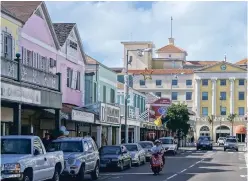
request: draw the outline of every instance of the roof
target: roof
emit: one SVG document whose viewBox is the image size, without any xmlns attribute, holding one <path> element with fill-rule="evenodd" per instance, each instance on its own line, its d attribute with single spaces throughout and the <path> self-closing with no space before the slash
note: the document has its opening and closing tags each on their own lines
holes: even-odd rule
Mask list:
<svg viewBox="0 0 248 181">
<path fill-rule="evenodd" d="M 238 65 L 233 64 L 229 62 L 223 61 L 218 61 L 218 62 L 211 64 L 208 65 L 201 68 L 194 70 L 197 71 L 201 71 L 207 69 L 211 67 L 214 67 L 216 65 L 226 63 L 224 64 L 230 65 L 236 67 L 240 69 L 247 70 L 247 69 L 242 67 Z"/>
<path fill-rule="evenodd" d="M 87 64 L 95 64 L 93 65 L 98 64 L 100 63 L 95 59 L 88 55 L 86 55 L 86 60 Z"/>
<path fill-rule="evenodd" d="M 188 65 L 203 66 L 218 63 L 216 62 L 221 62 L 219 61 L 186 61 L 186 63 L 184 64 Z"/>
<path fill-rule="evenodd" d="M 73 28 L 76 24 L 77 23 L 53 23 L 53 25 L 56 35 L 57 35 L 60 46 L 63 46 L 69 35 Z"/>
<path fill-rule="evenodd" d="M 1 1 L 1 3 L 2 11 L 6 13 L 11 16 L 13 16 L 19 20 L 24 23 L 26 23 L 30 17 L 31 17 L 34 12 L 42 2 L 43 1 Z"/>
<path fill-rule="evenodd" d="M 244 59 L 243 59 L 235 63 L 235 64 L 240 65 L 244 65 L 248 64 L 248 59 L 246 58 Z"/>
<path fill-rule="evenodd" d="M 153 44 L 153 42 L 151 41 L 124 41 L 120 43 L 125 45 L 125 44 L 129 45 L 128 44 L 130 45 L 135 44 Z"/>
<path fill-rule="evenodd" d="M 117 73 L 122 73 L 124 69 L 123 67 L 117 67 L 113 68 L 110 68 Z"/>
<path fill-rule="evenodd" d="M 175 46 L 175 45 L 170 44 L 168 45 L 167 45 L 163 47 L 162 47 L 156 51 L 159 53 L 161 52 L 162 53 L 186 53 L 186 54 L 188 53 L 184 50 L 180 48 Z"/>
<path fill-rule="evenodd" d="M 153 75 L 157 75 L 172 74 L 182 74 L 180 73 L 187 74 L 193 74 L 194 70 L 190 69 L 148 69 L 148 72 L 153 71 L 152 74 Z M 140 74 L 144 72 L 144 70 L 129 70 L 128 72 L 133 74 L 136 75 Z"/>
</svg>

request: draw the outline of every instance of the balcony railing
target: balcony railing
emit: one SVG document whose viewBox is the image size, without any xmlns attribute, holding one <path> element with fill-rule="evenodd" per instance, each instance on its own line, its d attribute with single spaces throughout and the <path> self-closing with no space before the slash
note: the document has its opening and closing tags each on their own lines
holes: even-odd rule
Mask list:
<svg viewBox="0 0 248 181">
<path fill-rule="evenodd" d="M 18 58 L 14 60 L 9 60 L 4 57 L 1 57 L 1 77 L 4 77 L 12 79 L 20 82 L 24 82 L 28 83 L 42 87 L 58 91 L 60 91 L 60 73 L 54 74 L 26 65 L 21 63 L 21 59 Z"/>
</svg>

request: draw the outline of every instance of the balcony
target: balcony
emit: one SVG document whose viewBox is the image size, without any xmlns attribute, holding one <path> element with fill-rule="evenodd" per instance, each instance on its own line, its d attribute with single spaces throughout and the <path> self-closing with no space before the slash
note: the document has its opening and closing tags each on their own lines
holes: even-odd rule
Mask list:
<svg viewBox="0 0 248 181">
<path fill-rule="evenodd" d="M 11 79 L 20 82 L 30 83 L 30 84 L 49 89 L 57 91 L 60 91 L 60 73 L 54 74 L 26 65 L 21 63 L 21 59 L 18 58 L 14 60 L 9 60 L 4 57 L 1 57 L 1 77 L 3 77 Z"/>
</svg>

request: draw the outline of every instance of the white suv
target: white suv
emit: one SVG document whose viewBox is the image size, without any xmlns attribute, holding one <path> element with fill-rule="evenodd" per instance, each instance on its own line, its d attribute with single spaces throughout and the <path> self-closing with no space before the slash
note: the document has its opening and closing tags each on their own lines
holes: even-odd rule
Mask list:
<svg viewBox="0 0 248 181">
<path fill-rule="evenodd" d="M 217 143 L 219 146 L 224 145 L 225 141 L 225 138 L 223 137 L 219 137 Z"/>
</svg>

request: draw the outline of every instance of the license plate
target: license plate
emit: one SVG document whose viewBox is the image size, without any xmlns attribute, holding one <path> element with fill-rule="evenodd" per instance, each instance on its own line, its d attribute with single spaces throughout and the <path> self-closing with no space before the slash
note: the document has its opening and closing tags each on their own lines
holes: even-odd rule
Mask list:
<svg viewBox="0 0 248 181">
<path fill-rule="evenodd" d="M 106 164 L 100 164 L 100 167 L 106 167 Z"/>
</svg>

